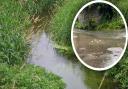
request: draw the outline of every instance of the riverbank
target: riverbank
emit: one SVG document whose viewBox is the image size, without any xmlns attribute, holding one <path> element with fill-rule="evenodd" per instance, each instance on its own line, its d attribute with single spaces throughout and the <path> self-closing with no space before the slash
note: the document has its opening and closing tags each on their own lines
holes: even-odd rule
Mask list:
<svg viewBox="0 0 128 89">
<path fill-rule="evenodd" d="M 41 88 L 48 89 L 52 87 L 52 89 L 56 89 L 58 88 L 63 89 L 65 88 L 65 84 L 64 84 L 62 79 L 56 75 L 50 73 L 46 70 L 36 66 L 32 65 L 26 64 L 26 60 L 30 49 L 30 43 L 27 43 L 31 40 L 26 39 L 29 34 L 26 33 L 32 32 L 30 30 L 33 32 L 36 32 L 35 29 L 37 30 L 34 25 L 39 23 L 40 18 L 38 18 L 38 14 L 42 13 L 42 11 L 46 11 L 50 9 L 47 8 L 52 8 L 52 6 L 56 6 L 55 2 L 59 1 L 57 0 L 56 1 L 50 0 L 38 0 L 41 2 L 37 2 L 37 0 L 33 1 L 19 0 L 17 1 L 1 0 L 1 4 L 0 9 L 1 10 L 0 15 L 1 16 L 0 21 L 0 63 L 1 61 L 0 67 L 2 76 L 0 76 L 0 88 L 4 89 L 13 88 L 21 88 L 32 89 L 36 87 Z M 60 49 L 63 56 L 66 52 L 66 55 L 74 54 L 71 45 L 70 37 L 71 25 L 74 17 L 77 12 L 81 7 L 82 6 L 88 2 L 90 0 L 84 1 L 86 0 L 78 0 L 74 1 L 70 0 L 65 0 L 65 2 L 61 5 L 63 6 L 57 6 L 57 7 L 56 11 L 55 9 L 56 15 L 55 12 L 51 22 L 52 24 L 50 31 L 54 42 L 56 42 L 56 48 Z M 127 78 L 128 63 L 126 59 L 128 59 L 127 54 L 128 51 L 126 51 L 125 56 L 124 56 L 122 61 L 112 69 L 110 69 L 109 73 L 111 77 L 114 77 L 114 80 L 120 83 L 120 87 L 124 88 L 123 89 L 127 88 L 128 83 Z M 117 2 L 113 0 L 110 1 L 112 1 L 121 8 L 121 9 L 126 18 L 127 16 L 127 6 L 126 0 L 120 1 L 119 0 L 120 3 Z M 87 75 L 93 74 L 94 72 L 89 72 L 91 73 Z M 63 45 L 65 50 L 63 52 Z M 96 77 L 94 73 L 94 78 L 98 77 L 97 76 Z M 98 87 L 99 83 L 96 83 Z M 32 26 L 32 29 L 30 29 L 29 28 Z M 59 0 L 60 2 L 64 0 Z M 96 84 L 92 81 L 91 85 L 92 83 Z M 39 80 L 42 79 L 43 81 Z M 44 76 L 41 75 L 44 74 Z M 44 9 L 41 8 L 46 8 Z M 25 81 L 23 80 L 26 79 Z M 46 81 L 45 83 L 43 82 Z"/>
<path fill-rule="evenodd" d="M 49 34 L 43 31 L 44 32 L 41 32 L 35 36 L 33 36 L 31 47 L 32 50 L 31 51 L 30 55 L 28 59 L 28 63 L 37 65 L 42 67 L 48 70 L 49 71 L 54 72 L 52 73 L 56 74 L 62 78 L 66 85 L 66 89 L 79 89 L 77 88 L 84 89 L 94 89 L 94 88 L 98 89 L 99 86 L 101 82 L 102 78 L 102 77 L 104 74 L 100 72 L 96 72 L 89 70 L 80 64 L 80 62 L 76 62 L 77 58 L 76 60 L 75 58 L 73 62 L 73 58 L 69 59 L 63 55 L 63 56 L 59 54 L 58 53 L 56 49 L 55 47 L 54 49 L 54 43 L 51 38 L 50 40 Z M 114 82 L 109 80 L 111 79 L 109 78 L 107 76 L 101 85 L 101 89 L 115 89 L 116 86 Z"/>
<path fill-rule="evenodd" d="M 43 68 L 34 65 L 28 64 L 26 62 L 26 61 L 30 48 L 28 36 L 29 35 L 34 31 L 37 29 L 34 27 L 34 24 L 37 24 L 38 20 L 38 14 L 39 14 L 45 9 L 51 8 L 53 5 L 54 4 L 53 1 L 45 0 L 47 1 L 40 0 L 40 2 L 34 1 L 25 1 L 21 0 L 15 1 L 3 0 L 5 1 L 1 1 L 1 3 L 0 10 L 1 10 L 0 14 L 1 18 L 0 19 L 0 63 L 1 61 L 0 68 L 0 88 L 3 89 L 19 89 L 23 88 L 28 89 L 52 89 L 64 89 L 65 87 L 65 85 L 62 79 L 56 75 L 50 72 L 49 72 Z"/>
</svg>

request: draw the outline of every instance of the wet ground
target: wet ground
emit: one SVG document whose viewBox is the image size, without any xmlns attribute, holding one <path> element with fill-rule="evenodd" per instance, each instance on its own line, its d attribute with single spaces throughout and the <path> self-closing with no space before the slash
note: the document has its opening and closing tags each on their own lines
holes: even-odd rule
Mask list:
<svg viewBox="0 0 128 89">
<path fill-rule="evenodd" d="M 123 50 L 125 43 L 125 30 L 109 31 L 110 32 L 100 31 L 89 31 L 74 29 L 73 36 L 73 37 L 75 48 L 78 54 L 83 61 L 87 64 L 93 67 L 98 68 L 103 68 L 113 64 L 120 56 Z"/>
</svg>

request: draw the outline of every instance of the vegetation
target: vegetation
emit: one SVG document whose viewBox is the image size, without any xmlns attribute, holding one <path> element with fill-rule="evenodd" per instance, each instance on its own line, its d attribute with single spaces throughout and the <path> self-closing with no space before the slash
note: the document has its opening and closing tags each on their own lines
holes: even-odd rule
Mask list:
<svg viewBox="0 0 128 89">
<path fill-rule="evenodd" d="M 84 4 L 88 2 L 87 0 L 86 1 L 84 0 L 74 0 L 76 1 L 69 0 L 65 0 L 65 3 L 64 1 L 63 6 L 59 7 L 57 12 L 52 19 L 51 26 L 51 31 L 50 29 L 52 36 L 52 37 L 54 40 L 58 45 L 62 45 L 60 49 L 62 50 L 64 45 L 64 48 L 68 47 L 67 48 L 67 49 L 71 47 L 70 35 L 72 22 L 74 18 L 74 17 L 77 12 Z M 128 72 L 127 73 L 128 69 L 128 63 L 127 58 L 128 60 L 127 52 L 128 54 L 128 50 L 127 48 L 124 56 L 120 62 L 114 67 L 111 69 L 107 71 L 109 76 L 110 76 L 115 79 L 114 80 L 118 82 L 120 86 L 120 88 L 125 89 L 127 89 L 128 87 L 128 76 L 127 78 Z M 108 0 L 110 1 L 115 4 L 115 5 L 119 7 L 120 11 L 121 10 L 125 17 L 128 23 L 128 5 L 126 0 Z M 115 26 L 115 29 L 120 28 L 120 27 L 118 27 L 120 23 L 120 20 L 116 21 L 113 21 L 110 23 L 101 24 L 101 25 L 97 27 L 98 29 L 103 28 L 111 28 L 113 29 Z M 62 54 L 66 53 L 62 51 Z M 79 25 L 82 25 L 78 23 L 76 23 Z M 72 52 L 73 54 L 73 51 L 69 51 Z M 121 26 L 122 29 L 122 24 Z M 113 26 L 114 24 L 114 27 Z"/>
<path fill-rule="evenodd" d="M 67 47 L 67 49 L 67 50 L 68 52 L 70 50 L 71 51 L 73 55 L 73 51 L 71 50 L 70 49 L 71 46 L 70 36 L 71 32 L 71 27 L 74 17 L 78 11 L 81 7 L 82 6 L 88 2 L 90 0 L 74 0 L 76 1 L 69 0 L 65 0 L 63 3 L 63 5 L 59 7 L 58 8 L 56 13 L 52 18 L 50 30 L 49 33 L 50 31 L 53 39 L 56 43 L 57 44 L 62 46 L 60 47 L 66 46 Z M 62 47 L 61 49 L 63 49 Z M 65 53 L 64 51 L 63 53 Z M 67 46 L 70 46 L 68 47 Z M 69 49 L 69 50 L 68 50 L 68 49 L 69 48 Z"/>
<path fill-rule="evenodd" d="M 98 4 L 94 4 L 85 8 L 79 15 L 75 24 L 75 28 L 77 28 L 83 30 L 93 30 L 91 31 L 98 30 L 112 30 L 112 31 L 114 30 L 123 29 L 124 27 L 123 21 L 118 12 L 110 6 L 105 4 L 101 4 L 97 3 Z M 97 14 L 98 13 L 99 16 L 97 16 Z M 82 19 L 79 18 L 81 17 Z M 96 11 L 95 10 L 96 8 Z M 97 13 L 96 12 L 97 11 Z"/>
<path fill-rule="evenodd" d="M 123 21 L 119 18 L 117 19 L 115 19 L 110 22 L 107 22 L 99 25 L 99 27 L 98 25 L 96 29 L 98 30 L 102 30 L 101 29 L 110 31 L 111 29 L 111 31 L 116 30 L 122 29 L 125 28 L 124 25 Z"/>
<path fill-rule="evenodd" d="M 1 4 L 0 2 L 0 89 L 11 89 L 9 88 L 16 89 L 64 89 L 65 87 L 65 85 L 61 78 L 49 72 L 44 69 L 37 67 L 33 65 L 26 64 L 27 57 L 29 50 L 29 44 L 26 38 L 28 34 L 26 34 L 29 29 L 32 25 L 31 17 L 34 15 L 40 14 L 44 9 L 48 9 L 56 3 L 57 0 L 54 0 L 55 1 L 53 4 L 53 0 L 31 0 L 4 0 L 0 0 Z"/>
<path fill-rule="evenodd" d="M 39 67 L 35 66 L 29 64 L 21 66 L 22 67 L 15 65 L 17 66 L 11 66 L 7 65 L 4 63 L 0 65 L 0 70 L 1 68 L 0 74 L 1 72 L 0 81 L 0 85 L 1 89 L 64 89 L 65 87 L 65 86 L 61 79 L 57 76 L 52 73 L 49 72 Z"/>
<path fill-rule="evenodd" d="M 53 10 L 53 7 L 56 7 L 55 13 L 56 12 L 52 18 L 51 24 L 49 32 L 51 32 L 52 37 L 56 43 L 55 47 L 62 53 L 66 54 L 67 55 L 73 55 L 73 52 L 71 46 L 70 35 L 72 22 L 74 18 L 74 17 L 79 9 L 90 0 L 0 0 L 0 53 L 0 88 L 3 89 L 15 88 L 16 89 L 64 89 L 65 85 L 61 78 L 47 71 L 46 70 L 36 66 L 28 64 L 26 64 L 26 60 L 29 50 L 29 44 L 27 39 L 26 41 L 27 32 L 31 29 L 29 29 L 32 25 L 32 20 L 34 16 L 34 19 L 40 14 L 44 13 L 44 11 Z M 128 77 L 127 79 L 128 71 L 128 60 L 127 62 L 128 56 L 128 48 L 122 60 L 113 68 L 108 71 L 109 75 L 119 82 L 121 88 L 123 89 L 127 89 L 128 87 Z M 126 2 L 128 1 L 128 0 L 109 0 L 119 7 L 119 8 L 123 13 L 128 23 L 128 6 Z M 116 21 L 113 21 L 110 23 L 101 24 L 101 25 L 97 27 L 98 29 L 105 28 L 112 28 L 116 27 L 116 29 L 119 28 L 120 20 Z M 78 23 L 78 24 L 81 28 L 81 24 Z M 60 6 L 57 5 L 60 4 Z M 93 24 L 93 19 L 92 22 Z M 83 27 L 84 28 L 87 26 Z"/>
<path fill-rule="evenodd" d="M 109 76 L 113 77 L 116 82 L 117 80 L 120 84 L 120 88 L 125 89 L 127 89 L 128 87 L 128 46 L 123 57 L 119 63 L 114 67 L 112 69 L 108 70 Z M 109 0 L 112 2 L 117 6 L 118 6 L 118 7 L 122 12 L 128 24 L 128 4 L 125 2 L 128 2 L 128 0 L 116 0 L 118 1 L 114 0 Z"/>
<path fill-rule="evenodd" d="M 88 23 L 91 23 L 89 25 L 85 24 L 81 24 L 80 22 L 76 21 L 75 26 L 76 28 L 85 30 L 89 30 L 98 31 L 102 30 L 106 31 L 106 30 L 110 31 L 117 30 L 125 28 L 124 27 L 123 21 L 119 18 L 117 19 L 115 19 L 110 22 L 100 23 L 102 24 L 96 24 L 95 21 L 92 20 Z"/>
<path fill-rule="evenodd" d="M 127 89 L 128 87 L 128 49 L 127 47 L 125 54 L 122 59 L 116 66 L 109 70 L 108 71 L 109 76 L 113 77 L 116 82 L 117 80 L 120 84 L 120 87 L 123 89 Z"/>
<path fill-rule="evenodd" d="M 127 22 L 128 22 L 128 4 L 125 2 L 128 2 L 128 0 L 107 0 L 113 3 L 120 9 L 124 16 Z"/>
</svg>

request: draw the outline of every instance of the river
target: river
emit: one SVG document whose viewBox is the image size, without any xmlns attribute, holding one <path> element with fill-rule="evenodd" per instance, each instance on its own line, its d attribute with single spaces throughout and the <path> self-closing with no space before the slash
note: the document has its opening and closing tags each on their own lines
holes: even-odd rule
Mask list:
<svg viewBox="0 0 128 89">
<path fill-rule="evenodd" d="M 77 52 L 83 61 L 87 64 L 93 67 L 100 68 L 104 68 L 113 64 L 120 56 L 124 48 L 125 42 L 125 31 L 124 29 L 120 30 L 110 31 L 88 31 L 84 30 L 74 29 L 73 35 L 74 39 L 74 42 L 75 48 Z"/>
<path fill-rule="evenodd" d="M 58 54 L 53 46 L 54 43 L 52 41 L 45 32 L 43 32 L 38 35 L 33 35 L 31 45 L 31 52 L 29 56 L 28 61 L 29 63 L 37 65 L 43 67 L 47 70 L 54 73 L 55 74 L 61 77 L 66 84 L 66 89 L 98 89 L 99 86 L 101 82 L 103 75 L 103 73 L 94 71 L 87 69 L 80 64 L 82 63 L 77 62 L 75 63 L 71 60 L 70 60 L 65 57 Z M 118 89 L 114 86 L 116 85 L 108 78 L 107 77 L 104 81 L 102 86 L 101 89 Z"/>
</svg>

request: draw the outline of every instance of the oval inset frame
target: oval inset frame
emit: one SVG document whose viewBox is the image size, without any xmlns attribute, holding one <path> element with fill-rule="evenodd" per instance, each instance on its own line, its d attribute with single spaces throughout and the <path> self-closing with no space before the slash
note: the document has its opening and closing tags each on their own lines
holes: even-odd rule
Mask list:
<svg viewBox="0 0 128 89">
<path fill-rule="evenodd" d="M 71 41 L 73 49 L 75 53 L 75 54 L 81 63 L 87 67 L 93 70 L 100 71 L 106 70 L 111 68 L 117 64 L 121 59 L 124 54 L 125 51 L 127 46 L 127 36 L 128 38 L 127 34 L 128 36 L 127 31 L 127 24 L 125 19 L 123 15 L 119 9 L 113 4 L 107 1 L 98 0 L 96 1 L 92 1 L 84 5 L 77 13 L 73 21 L 71 31 Z M 95 3 L 100 3 L 107 4 L 113 7 L 120 15 L 123 20 L 125 26 L 126 34 L 124 35 L 126 35 L 125 39 L 125 43 L 124 48 L 120 56 L 113 64 L 108 66 L 104 68 L 96 68 L 89 65 L 84 62 L 79 56 L 75 48 L 75 46 L 73 40 L 73 31 L 76 20 L 78 16 L 84 8 L 85 8 L 90 5 L 94 4 Z"/>
</svg>

